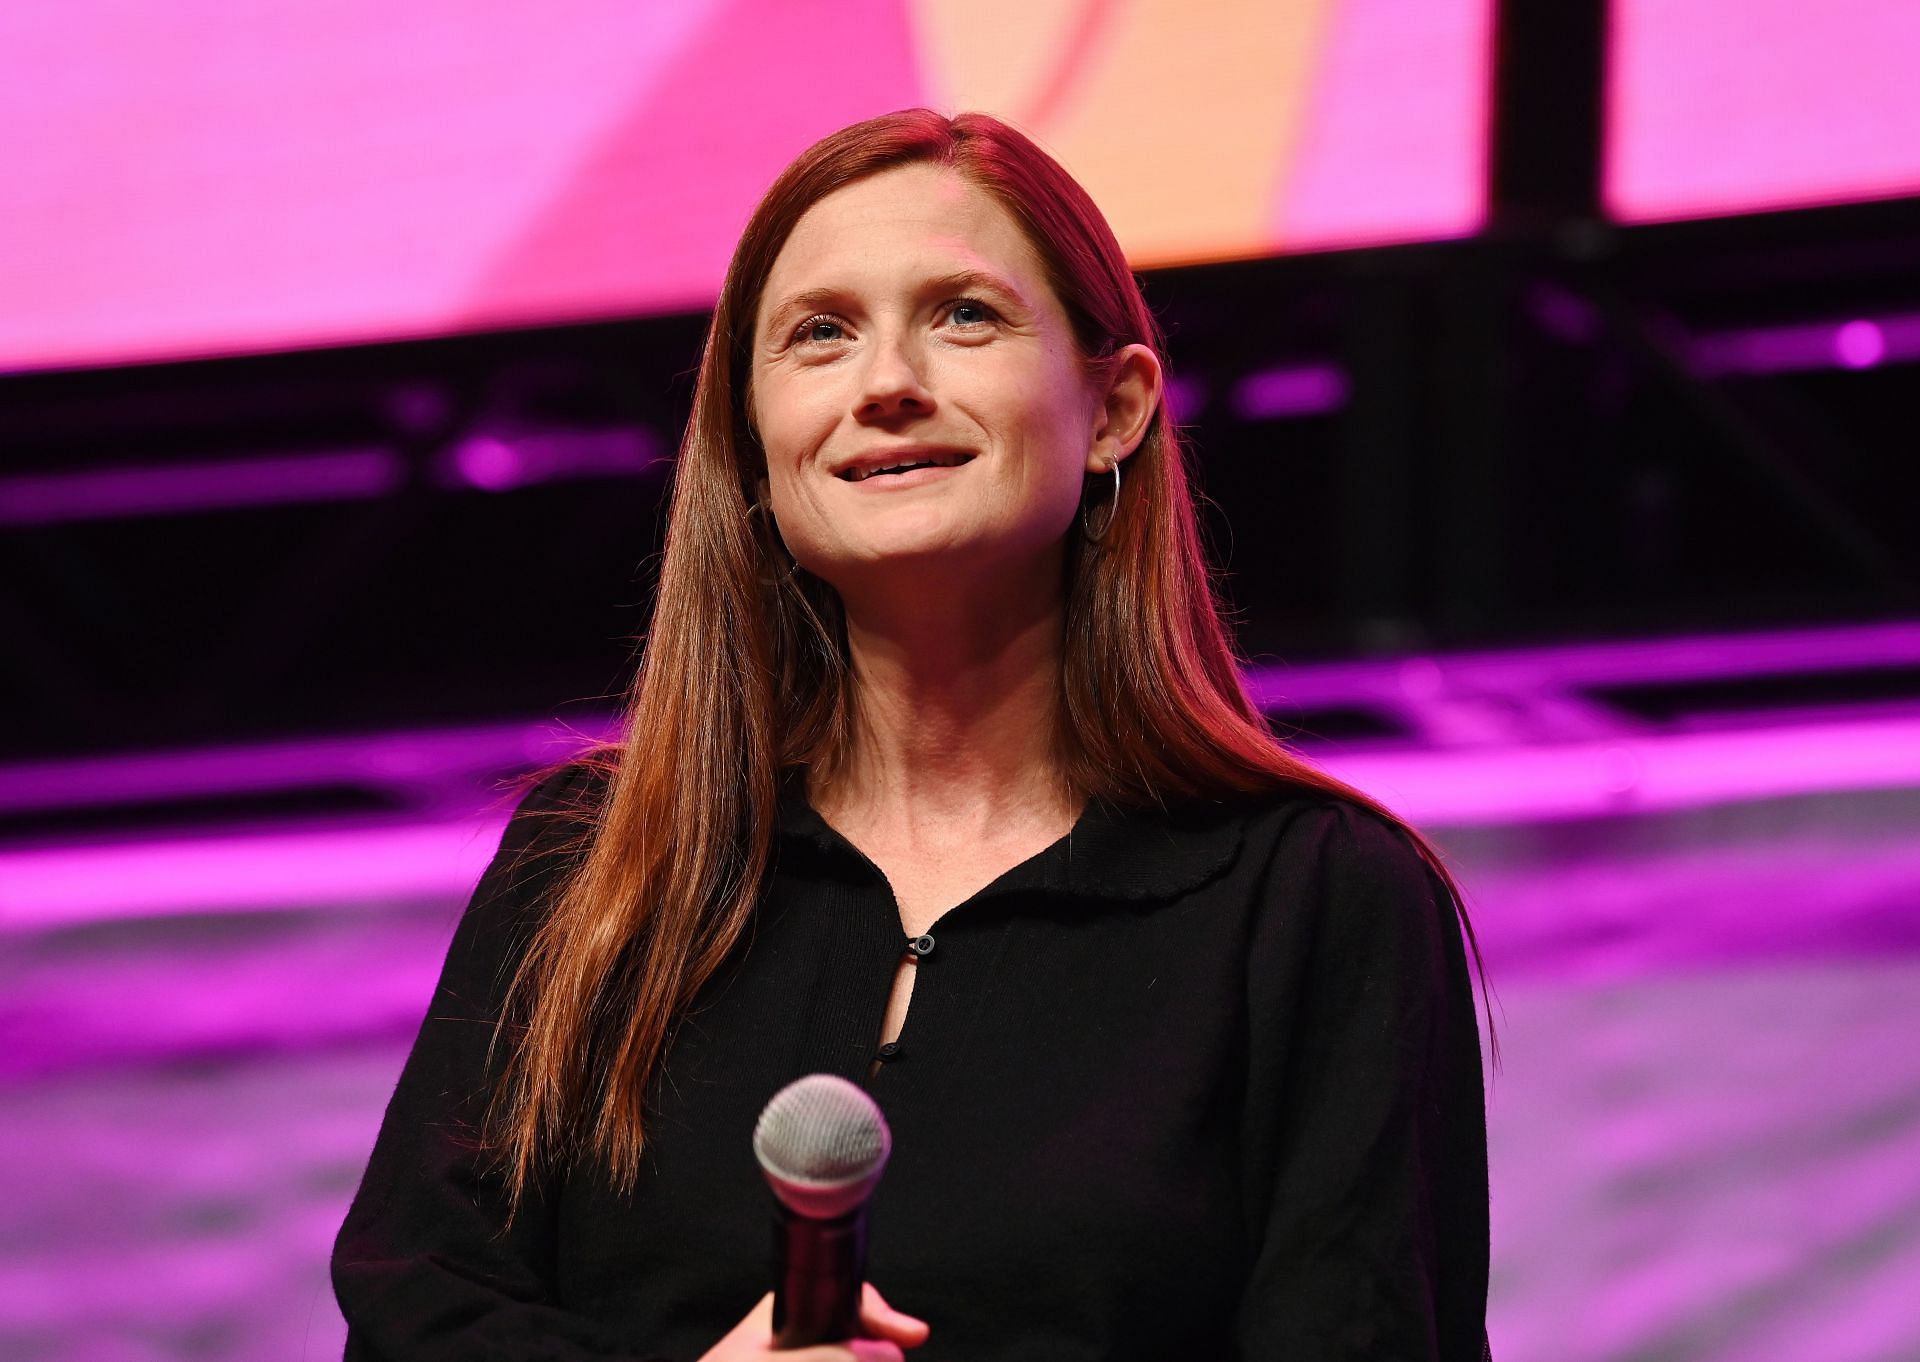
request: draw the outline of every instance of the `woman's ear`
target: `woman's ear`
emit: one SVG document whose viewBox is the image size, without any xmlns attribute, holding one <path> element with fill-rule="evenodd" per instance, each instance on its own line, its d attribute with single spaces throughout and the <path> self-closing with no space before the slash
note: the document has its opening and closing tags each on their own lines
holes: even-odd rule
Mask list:
<svg viewBox="0 0 1920 1362">
<path fill-rule="evenodd" d="M 1160 360 L 1153 350 L 1142 343 L 1127 344 L 1109 361 L 1110 375 L 1095 420 L 1093 441 L 1088 453 L 1087 472 L 1104 473 L 1133 453 L 1147 433 L 1160 402 L 1163 376 Z"/>
</svg>

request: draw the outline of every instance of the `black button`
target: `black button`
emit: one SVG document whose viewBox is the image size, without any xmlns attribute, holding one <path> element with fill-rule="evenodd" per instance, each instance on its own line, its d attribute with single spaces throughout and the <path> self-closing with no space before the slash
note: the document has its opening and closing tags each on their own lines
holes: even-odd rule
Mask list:
<svg viewBox="0 0 1920 1362">
<path fill-rule="evenodd" d="M 880 1059 L 885 1060 L 893 1059 L 900 1053 L 901 1047 L 897 1042 L 888 1042 L 880 1046 L 877 1053 Z"/>
<path fill-rule="evenodd" d="M 934 938 L 930 935 L 922 935 L 908 939 L 907 949 L 917 956 L 924 957 L 933 951 L 935 944 Z"/>
</svg>

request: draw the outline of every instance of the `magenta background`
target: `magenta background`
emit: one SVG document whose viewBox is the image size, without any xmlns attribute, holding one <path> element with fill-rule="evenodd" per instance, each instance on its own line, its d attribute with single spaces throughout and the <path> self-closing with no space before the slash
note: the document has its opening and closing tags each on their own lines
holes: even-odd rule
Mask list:
<svg viewBox="0 0 1920 1362">
<path fill-rule="evenodd" d="M 1612 212 L 1626 220 L 1655 220 L 1763 210 L 1920 192 L 1920 6 L 1909 0 L 1614 0 L 1605 198 Z"/>
<path fill-rule="evenodd" d="M 855 0 L 819 7 L 760 0 L 559 0 L 538 10 L 430 0 L 232 6 L 81 0 L 0 9 L 0 119 L 12 131 L 0 209 L 0 366 L 28 367 L 235 352 L 704 306 L 741 220 L 772 172 L 811 138 L 846 121 L 928 98 L 914 55 L 908 0 Z M 1903 0 L 1830 0 L 1813 10 L 1792 0 L 1615 0 L 1606 200 L 1621 218 L 1646 221 L 1920 192 L 1920 7 Z M 1480 224 L 1487 0 L 1343 0 L 1330 6 L 1301 139 L 1275 173 L 1273 248 L 1320 248 L 1468 233 Z M 1206 155 L 1233 156 L 1233 110 L 1223 109 Z"/>
<path fill-rule="evenodd" d="M 456 0 L 348 0 L 232 6 L 205 1 L 73 0 L 0 8 L 0 123 L 13 130 L 0 204 L 0 366 L 32 367 L 234 352 L 706 306 L 746 213 L 779 167 L 815 138 L 852 120 L 929 99 L 912 47 L 912 0 L 838 0 L 830 5 L 771 0 L 557 0 L 541 6 L 476 6 Z M 1470 233 L 1480 224 L 1487 0 L 1331 0 L 1306 136 L 1289 166 L 1275 166 L 1274 241 L 1323 246 Z M 1235 109 L 1222 107 L 1204 156 L 1234 156 Z"/>
<path fill-rule="evenodd" d="M 1490 1090 L 1494 1250 L 1490 1322 L 1496 1358 L 1540 1362 L 1910 1362 L 1920 1342 L 1920 892 L 1920 716 L 1909 706 L 1774 711 L 1622 725 L 1577 702 L 1581 689 L 1659 676 L 1692 680 L 1909 664 L 1920 654 L 1920 624 L 1263 669 L 1250 676 L 1255 696 L 1277 715 L 1341 699 L 1399 713 L 1414 738 L 1314 745 L 1316 759 L 1400 807 L 1433 832 L 1463 882 L 1492 975 L 1504 1062 Z M 337 1357 L 343 1331 L 325 1279 L 326 1254 L 466 894 L 497 838 L 506 807 L 485 773 L 556 755 L 570 739 L 541 723 L 0 767 L 0 809 L 359 779 L 417 791 L 416 816 L 207 826 L 161 840 L 98 834 L 0 852 L 0 1156 L 12 1183 L 0 1210 L 0 1356 L 16 1362 Z"/>
<path fill-rule="evenodd" d="M 1800 712 L 1651 734 L 1598 721 L 1554 682 L 1607 663 L 1566 649 L 1547 659 L 1321 669 L 1319 698 L 1398 697 L 1423 715 L 1422 742 L 1321 751 L 1330 765 L 1432 829 L 1465 882 L 1496 985 L 1506 1067 L 1492 1085 L 1495 1355 L 1505 1362 L 1914 1362 L 1920 1338 L 1920 712 Z M 7 174 L 0 178 L 0 366 L 84 364 L 376 339 L 704 305 L 751 200 L 791 152 L 835 124 L 922 98 L 905 7 L 896 1 L 689 0 L 483 8 L 447 0 L 229 5 L 78 0 L 0 8 Z M 0 855 L 0 1355 L 9 1362 L 337 1357 L 342 1330 L 325 1281 L 325 1257 L 458 911 L 503 817 L 477 785 L 395 825 L 202 827 L 165 840 L 99 835 Z M 1908 0 L 1617 0 L 1607 202 L 1623 218 L 1653 220 L 1920 192 L 1920 6 Z M 1273 201 L 1275 245 L 1322 247 L 1472 232 L 1480 222 L 1482 0 L 1347 0 L 1326 28 L 1310 117 Z M 389 451 L 0 478 L 0 524 L 392 492 L 404 470 Z M 345 736 L 256 750 L 0 769 L 0 807 L 88 802 L 104 790 L 218 788 L 234 771 L 426 771 L 451 746 L 492 770 L 541 754 L 512 733 Z M 1704 336 L 1690 358 L 1706 373 L 1759 373 L 1912 359 L 1920 320 L 1906 314 Z M 1786 654 L 1870 669 L 1913 654 L 1920 627 L 1775 640 L 1735 657 L 1723 639 L 1650 643 L 1630 666 L 1679 676 L 1771 666 Z M 1232 395 L 1246 413 L 1334 411 L 1349 398 L 1343 370 L 1298 364 L 1254 373 Z M 450 476 L 494 487 L 551 473 L 530 451 L 471 445 Z M 641 468 L 660 452 L 639 439 L 592 452 L 592 467 Z M 1302 699 L 1302 672 L 1255 676 L 1264 703 Z"/>
</svg>

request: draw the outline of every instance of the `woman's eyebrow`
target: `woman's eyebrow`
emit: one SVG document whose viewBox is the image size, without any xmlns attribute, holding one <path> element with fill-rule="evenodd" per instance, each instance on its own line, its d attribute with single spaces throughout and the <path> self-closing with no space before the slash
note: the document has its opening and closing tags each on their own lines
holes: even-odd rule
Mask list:
<svg viewBox="0 0 1920 1362">
<path fill-rule="evenodd" d="M 948 294 L 974 292 L 996 293 L 1023 306 L 1028 305 L 1025 296 L 1009 281 L 984 270 L 970 268 L 953 272 L 927 281 L 922 290 L 930 294 Z"/>
<path fill-rule="evenodd" d="M 778 321 L 790 311 L 811 311 L 836 304 L 848 294 L 843 288 L 804 288 L 796 294 L 788 294 L 765 314 L 769 322 Z"/>
<path fill-rule="evenodd" d="M 803 310 L 808 312 L 828 308 L 841 301 L 845 295 L 845 290 L 827 287 L 815 287 L 788 295 L 767 312 L 767 329 L 770 334 L 790 315 Z"/>
</svg>

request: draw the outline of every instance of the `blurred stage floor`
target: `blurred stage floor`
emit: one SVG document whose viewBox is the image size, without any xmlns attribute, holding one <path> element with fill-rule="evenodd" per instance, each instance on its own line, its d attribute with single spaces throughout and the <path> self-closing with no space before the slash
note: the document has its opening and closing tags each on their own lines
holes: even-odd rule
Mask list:
<svg viewBox="0 0 1920 1362">
<path fill-rule="evenodd" d="M 1920 747 L 1910 735 L 1916 709 L 1856 681 L 1912 665 L 1882 634 L 1871 666 L 1849 653 L 1851 708 L 1818 691 L 1711 715 L 1598 707 L 1602 653 L 1583 677 L 1510 654 L 1501 691 L 1493 660 L 1407 660 L 1254 677 L 1269 710 L 1310 715 L 1401 696 L 1401 714 L 1306 742 L 1328 765 L 1402 805 L 1437 836 L 1464 881 L 1494 981 L 1506 1065 L 1492 1085 L 1495 1355 L 1505 1362 L 1672 1359 L 1676 1362 L 1891 1362 L 1920 1355 L 1920 1049 Z M 343 1331 L 326 1284 L 326 1255 L 460 908 L 505 816 L 489 778 L 557 751 L 540 725 L 415 734 L 0 771 L 0 808 L 18 815 L 0 855 L 0 1156 L 13 1189 L 0 1212 L 0 1355 L 17 1362 L 337 1358 Z M 1807 671 L 1785 647 L 1749 650 L 1744 678 Z M 386 791 L 378 800 L 340 793 L 355 782 Z M 1723 702 L 1733 672 L 1707 667 Z M 275 802 L 298 788 L 334 800 Z"/>
</svg>

